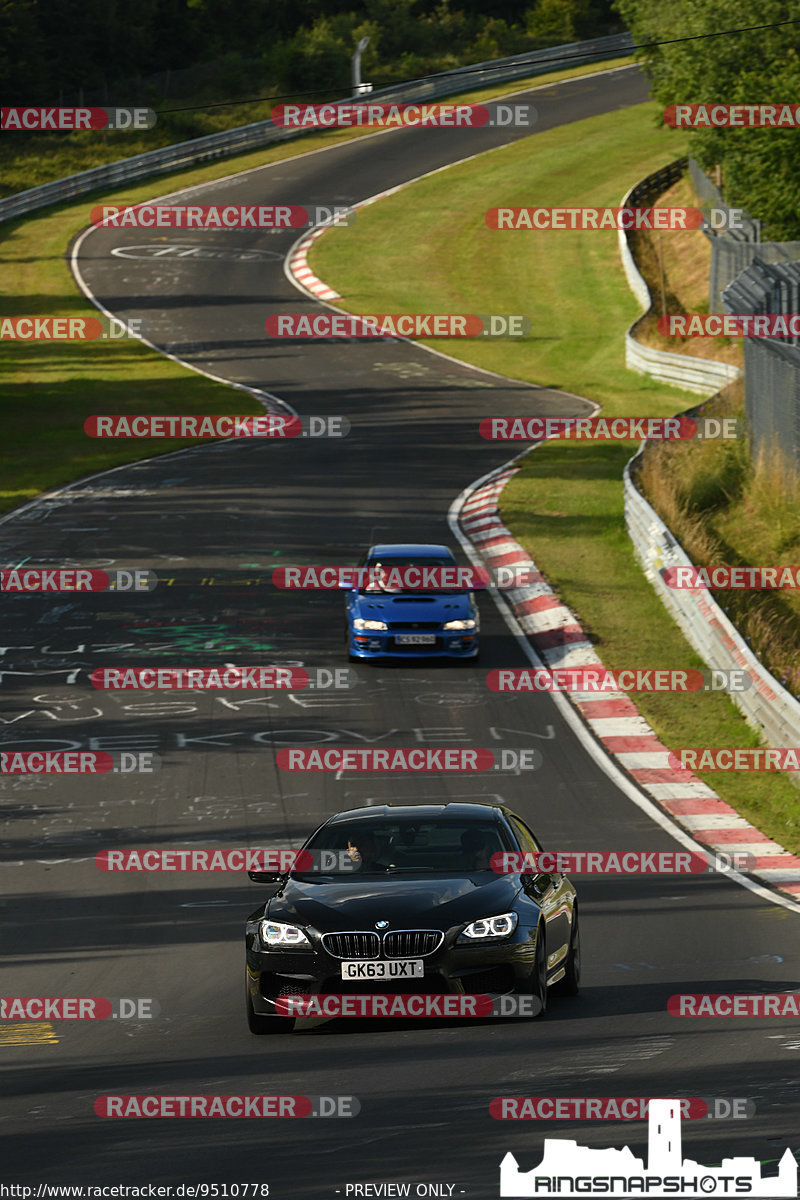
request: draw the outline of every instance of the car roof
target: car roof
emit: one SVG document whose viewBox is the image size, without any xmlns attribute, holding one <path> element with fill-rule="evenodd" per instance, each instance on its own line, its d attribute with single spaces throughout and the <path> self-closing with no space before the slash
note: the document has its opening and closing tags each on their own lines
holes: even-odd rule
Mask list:
<svg viewBox="0 0 800 1200">
<path fill-rule="evenodd" d="M 376 805 L 341 811 L 330 817 L 326 823 L 327 825 L 341 824 L 378 817 L 388 819 L 394 818 L 423 820 L 445 817 L 455 820 L 496 820 L 498 812 L 508 816 L 515 816 L 511 811 L 503 806 L 474 802 L 444 802 L 440 804 Z"/>
<path fill-rule="evenodd" d="M 371 547 L 368 551 L 368 557 L 378 556 L 409 555 L 414 555 L 418 557 L 438 557 L 445 556 L 454 560 L 454 556 L 451 550 L 446 546 L 438 544 L 406 543 L 396 544 L 378 544 Z"/>
</svg>

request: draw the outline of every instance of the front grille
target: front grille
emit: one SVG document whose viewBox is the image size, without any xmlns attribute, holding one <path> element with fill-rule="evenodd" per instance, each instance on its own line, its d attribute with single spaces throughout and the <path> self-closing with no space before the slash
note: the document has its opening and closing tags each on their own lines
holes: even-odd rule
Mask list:
<svg viewBox="0 0 800 1200">
<path fill-rule="evenodd" d="M 392 931 L 383 936 L 383 953 L 388 958 L 407 958 L 422 957 L 434 953 L 442 943 L 444 936 L 442 932 L 431 930 Z"/>
<path fill-rule="evenodd" d="M 422 621 L 418 622 L 387 622 L 388 630 L 411 631 L 428 631 L 440 629 L 441 622 L 435 621 Z"/>
<path fill-rule="evenodd" d="M 324 934 L 321 940 L 326 951 L 333 957 L 343 959 L 374 959 L 379 957 L 380 945 L 380 940 L 377 933 L 353 931 L 353 932 Z"/>
</svg>

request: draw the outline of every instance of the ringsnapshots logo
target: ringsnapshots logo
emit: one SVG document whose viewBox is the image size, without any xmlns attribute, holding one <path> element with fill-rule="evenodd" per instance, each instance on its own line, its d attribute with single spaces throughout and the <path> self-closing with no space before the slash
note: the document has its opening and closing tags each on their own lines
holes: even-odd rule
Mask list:
<svg viewBox="0 0 800 1200">
<path fill-rule="evenodd" d="M 157 415 L 153 414 L 123 415 L 93 415 L 84 421 L 84 432 L 91 438 L 186 439 L 212 439 L 259 438 L 289 439 L 300 438 L 342 438 L 348 436 L 351 426 L 347 418 L 340 416 L 293 415 L 272 413 L 265 413 L 254 416 L 218 414 L 214 415 Z"/>
<path fill-rule="evenodd" d="M 275 105 L 271 113 L 271 119 L 277 126 L 285 128 L 351 128 L 355 127 L 400 128 L 413 126 L 454 128 L 513 127 L 532 128 L 537 119 L 537 111 L 532 104 L 493 104 L 491 108 L 485 105 L 363 103 L 359 104 L 328 103 L 324 104 Z"/>
<path fill-rule="evenodd" d="M 111 571 L 85 568 L 31 568 L 16 567 L 0 570 L 0 593 L 43 593 L 152 592 L 159 582 L 154 571 L 146 569 L 116 569 Z"/>
<path fill-rule="evenodd" d="M 706 1167 L 682 1155 L 681 1118 L 681 1099 L 658 1099 L 650 1100 L 648 1116 L 648 1162 L 634 1156 L 628 1146 L 621 1149 L 596 1149 L 578 1145 L 574 1139 L 545 1138 L 541 1162 L 530 1170 L 522 1171 L 514 1154 L 507 1152 L 500 1165 L 500 1198 L 537 1197 L 541 1200 L 553 1200 L 590 1195 L 618 1198 L 632 1195 L 653 1197 L 702 1196 L 798 1197 L 797 1161 L 788 1147 L 781 1158 L 776 1176 L 764 1177 L 761 1164 L 755 1157 L 724 1158 L 719 1167 Z"/>
<path fill-rule="evenodd" d="M 36 132 L 72 132 L 84 130 L 120 130 L 139 131 L 153 128 L 157 121 L 156 113 L 150 108 L 99 107 L 49 107 L 3 106 L 0 110 L 0 131 Z"/>
<path fill-rule="evenodd" d="M 353 208 L 334 205 L 179 205 L 140 203 L 127 205 L 121 204 L 95 206 L 90 213 L 91 224 L 98 228 L 127 229 L 236 230 L 296 230 L 321 226 L 346 226 L 354 223 L 356 214 Z"/>
<path fill-rule="evenodd" d="M 270 315 L 265 321 L 265 330 L 269 336 L 277 338 L 328 338 L 359 339 L 388 338 L 442 338 L 525 337 L 531 330 L 531 320 L 522 314 L 357 314 L 335 313 L 285 313 Z"/>
<path fill-rule="evenodd" d="M 743 436 L 744 423 L 734 418 L 718 419 L 681 416 L 669 418 L 639 417 L 614 418 L 508 417 L 491 416 L 481 420 L 478 429 L 481 439 L 493 441 L 534 441 L 557 440 L 594 441 L 630 441 L 641 440 L 672 441 L 695 440 L 734 440 Z"/>
</svg>

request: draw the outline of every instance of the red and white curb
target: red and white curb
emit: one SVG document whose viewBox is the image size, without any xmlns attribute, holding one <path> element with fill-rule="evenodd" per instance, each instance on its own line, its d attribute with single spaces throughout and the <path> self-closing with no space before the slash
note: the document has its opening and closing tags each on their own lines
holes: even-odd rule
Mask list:
<svg viewBox="0 0 800 1200">
<path fill-rule="evenodd" d="M 598 741 L 635 782 L 664 812 L 682 826 L 693 839 L 723 854 L 748 853 L 755 856 L 755 865 L 746 873 L 794 898 L 800 896 L 800 859 L 754 827 L 689 770 L 675 769 L 669 765 L 669 749 L 660 740 L 625 692 L 609 692 L 600 697 L 592 693 L 571 692 L 568 697 Z M 533 583 L 503 592 L 506 601 L 539 658 L 550 668 L 565 667 L 604 666 L 576 617 L 536 570 L 534 563 L 498 517 L 498 496 L 520 467 L 507 465 L 477 484 L 461 505 L 458 520 L 461 530 L 489 569 L 500 566 L 525 566 Z"/>
<path fill-rule="evenodd" d="M 334 300 L 342 298 L 338 293 L 314 275 L 307 262 L 307 255 L 316 239 L 320 237 L 330 226 L 324 225 L 315 229 L 306 237 L 294 246 L 287 260 L 287 267 L 294 281 L 304 290 L 318 299 L 327 300 Z"/>
</svg>

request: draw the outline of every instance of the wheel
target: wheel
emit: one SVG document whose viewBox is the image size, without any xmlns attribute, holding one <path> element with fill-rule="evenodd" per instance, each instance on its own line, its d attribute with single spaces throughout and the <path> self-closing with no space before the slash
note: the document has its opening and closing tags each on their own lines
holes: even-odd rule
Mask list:
<svg viewBox="0 0 800 1200">
<path fill-rule="evenodd" d="M 255 1035 L 261 1035 L 285 1033 L 291 1032 L 294 1027 L 294 1020 L 290 1018 L 267 1016 L 255 1013 L 249 991 L 246 991 L 246 1012 L 249 1031 Z"/>
<path fill-rule="evenodd" d="M 558 985 L 562 993 L 568 995 L 578 995 L 580 990 L 580 972 L 581 968 L 580 947 L 580 935 L 578 911 L 576 905 L 574 912 L 570 943 L 565 970 L 565 975 Z"/>
<path fill-rule="evenodd" d="M 541 1007 L 538 1017 L 544 1017 L 547 1007 L 547 966 L 544 923 L 540 923 L 537 933 L 534 994 L 540 1001 Z"/>
</svg>

